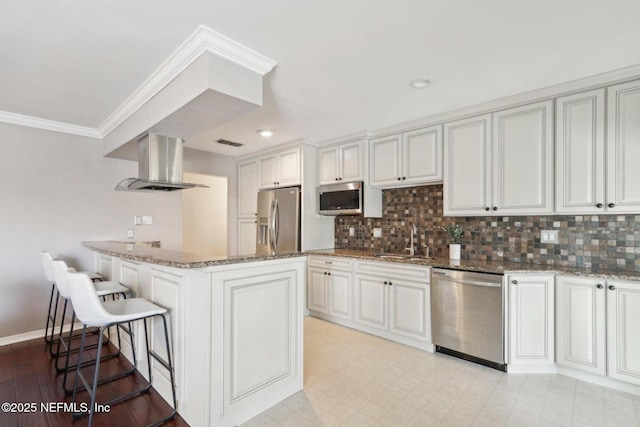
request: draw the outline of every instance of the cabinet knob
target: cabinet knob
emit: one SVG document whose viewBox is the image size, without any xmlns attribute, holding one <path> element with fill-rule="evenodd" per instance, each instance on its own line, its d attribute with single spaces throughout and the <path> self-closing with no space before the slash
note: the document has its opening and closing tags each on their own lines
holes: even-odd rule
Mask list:
<svg viewBox="0 0 640 427">
<path fill-rule="evenodd" d="M 257 220 L 256 220 L 253 222 L 257 224 Z"/>
<path fill-rule="evenodd" d="M 257 216 L 259 214 L 255 213 L 254 212 L 254 216 Z"/>
<path fill-rule="evenodd" d="M 402 177 L 402 180 L 406 180 L 406 177 Z"/>
<path fill-rule="evenodd" d="M 338 181 L 338 178 L 337 177 L 333 180 Z"/>
<path fill-rule="evenodd" d="M 603 206 L 603 204 L 601 203 L 597 203 L 596 206 L 598 208 L 602 208 Z"/>
<path fill-rule="evenodd" d="M 339 181 L 343 181 L 342 180 L 341 176 L 340 178 L 338 178 Z"/>
<path fill-rule="evenodd" d="M 613 203 L 609 203 L 608 206 L 610 208 L 614 208 L 615 206 L 615 204 Z"/>
<path fill-rule="evenodd" d="M 401 177 L 398 177 L 397 180 L 400 181 L 401 181 Z"/>
<path fill-rule="evenodd" d="M 389 285 L 392 286 L 392 282 L 390 281 L 389 280 Z"/>
<path fill-rule="evenodd" d="M 609 285 L 608 288 L 608 289 L 613 291 L 614 290 L 617 288 L 613 285 Z"/>
<path fill-rule="evenodd" d="M 604 286 L 602 284 L 598 284 L 596 285 L 597 289 L 603 289 Z"/>
<path fill-rule="evenodd" d="M 517 285 L 518 283 L 518 281 L 514 279 L 513 281 L 512 279 L 512 284 Z"/>
<path fill-rule="evenodd" d="M 498 208 L 494 206 L 492 209 L 493 211 L 497 211 L 498 209 Z"/>
<path fill-rule="evenodd" d="M 384 284 L 387 285 L 388 283 L 388 281 L 384 281 Z"/>
<path fill-rule="evenodd" d="M 328 274 L 330 277 L 331 273 L 332 272 L 327 272 L 327 276 Z"/>
<path fill-rule="evenodd" d="M 322 273 L 325 275 L 327 275 L 327 272 Z"/>
<path fill-rule="evenodd" d="M 491 208 L 487 207 L 486 206 L 485 211 L 489 212 L 487 211 L 490 211 L 490 209 Z"/>
</svg>

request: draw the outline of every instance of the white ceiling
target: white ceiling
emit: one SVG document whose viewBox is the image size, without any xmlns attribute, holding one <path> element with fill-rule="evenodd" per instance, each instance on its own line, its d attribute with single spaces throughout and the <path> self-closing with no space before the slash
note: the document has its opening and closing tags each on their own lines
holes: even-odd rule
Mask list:
<svg viewBox="0 0 640 427">
<path fill-rule="evenodd" d="M 640 63 L 640 3 L 636 0 L 469 0 L 447 1 L 419 0 L 333 0 L 313 1 L 287 0 L 182 0 L 94 0 L 24 0 L 3 2 L 0 24 L 0 110 L 97 129 L 198 26 L 203 24 L 275 60 L 279 65 L 265 77 L 265 106 L 187 142 L 188 147 L 239 156 L 272 145 L 303 138 L 314 143 L 369 129 L 375 129 Z M 413 90 L 408 85 L 409 81 L 424 76 L 434 82 L 428 90 Z M 246 143 L 246 147 L 235 149 L 211 142 L 220 138 Z M 261 128 L 275 129 L 276 135 L 265 143 L 254 132 Z"/>
</svg>

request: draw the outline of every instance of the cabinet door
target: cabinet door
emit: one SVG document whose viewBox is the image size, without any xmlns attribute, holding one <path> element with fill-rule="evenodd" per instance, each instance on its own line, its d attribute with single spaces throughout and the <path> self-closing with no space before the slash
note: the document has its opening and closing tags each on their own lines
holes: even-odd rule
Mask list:
<svg viewBox="0 0 640 427">
<path fill-rule="evenodd" d="M 553 213 L 553 131 L 552 100 L 498 112 L 493 114 L 493 205 L 498 208 L 496 214 L 500 215 L 515 214 L 532 214 Z"/>
<path fill-rule="evenodd" d="M 257 187 L 256 183 L 257 179 L 257 161 L 251 161 L 238 164 L 238 216 L 247 218 L 256 216 L 257 212 L 256 208 L 257 202 Z"/>
<path fill-rule="evenodd" d="M 484 115 L 449 123 L 444 125 L 444 162 L 443 166 L 444 178 L 444 215 L 450 216 L 457 215 L 490 215 L 492 206 L 491 197 L 491 115 Z"/>
<path fill-rule="evenodd" d="M 607 211 L 614 213 L 636 213 L 640 211 L 640 167 L 640 128 L 639 124 L 640 110 L 640 81 L 611 86 L 608 90 L 607 136 Z"/>
<path fill-rule="evenodd" d="M 402 141 L 402 153 L 403 173 L 402 177 L 403 183 L 418 183 L 437 182 L 442 181 L 442 136 L 441 127 L 440 125 L 404 133 Z"/>
<path fill-rule="evenodd" d="M 332 271 L 328 277 L 329 311 L 330 315 L 348 319 L 352 319 L 352 287 L 351 274 Z"/>
<path fill-rule="evenodd" d="M 259 189 L 268 188 L 272 188 L 276 186 L 276 167 L 277 159 L 275 155 L 265 157 L 258 160 L 259 164 Z"/>
<path fill-rule="evenodd" d="M 300 176 L 301 165 L 300 158 L 300 149 L 294 149 L 279 153 L 278 158 L 276 180 L 278 186 L 286 186 L 299 185 L 301 181 Z"/>
<path fill-rule="evenodd" d="M 321 150 L 319 153 L 319 181 L 320 185 L 332 184 L 337 182 L 339 177 L 338 162 L 339 156 L 338 158 L 339 150 L 336 148 L 331 148 L 329 149 Z"/>
<path fill-rule="evenodd" d="M 309 310 L 314 310 L 323 313 L 328 313 L 327 273 L 325 270 L 314 268 L 309 268 L 308 271 L 307 305 Z"/>
<path fill-rule="evenodd" d="M 384 330 L 388 330 L 388 315 L 387 311 L 388 303 L 388 285 L 384 284 L 385 279 L 375 277 L 357 276 L 356 289 L 357 300 L 356 301 L 356 320 L 364 325 Z"/>
<path fill-rule="evenodd" d="M 431 341 L 430 314 L 430 300 L 429 287 L 427 284 L 423 284 L 400 280 L 391 280 L 392 285 L 389 286 L 390 298 L 390 308 L 389 312 L 390 316 L 389 327 L 391 332 L 401 335 L 427 342 Z"/>
<path fill-rule="evenodd" d="M 605 94 L 604 89 L 597 90 L 559 98 L 556 101 L 556 211 L 560 213 L 603 213 L 606 209 L 604 194 L 604 165 L 605 161 L 604 150 L 604 108 Z"/>
<path fill-rule="evenodd" d="M 606 349 L 605 310 L 605 291 L 602 280 L 577 277 L 560 276 L 556 278 L 556 322 L 557 364 L 563 365 L 604 376 L 606 372 L 605 353 Z"/>
<path fill-rule="evenodd" d="M 340 181 L 346 182 L 357 181 L 364 181 L 363 170 L 364 158 L 362 148 L 363 141 L 358 141 L 358 142 L 341 145 L 339 148 L 340 167 L 339 174 Z"/>
<path fill-rule="evenodd" d="M 640 385 L 640 335 L 637 328 L 640 323 L 640 283 L 609 280 L 607 284 L 607 339 L 608 361 L 608 375 L 612 378 Z"/>
<path fill-rule="evenodd" d="M 257 221 L 254 217 L 253 219 L 240 219 L 238 222 L 238 255 L 254 255 L 256 252 L 257 226 Z"/>
<path fill-rule="evenodd" d="M 390 186 L 401 184 L 401 135 L 391 135 L 391 136 L 372 139 L 370 142 L 370 185 L 375 186 Z"/>
<path fill-rule="evenodd" d="M 508 289 L 509 293 L 509 364 L 516 365 L 554 365 L 554 276 L 512 275 L 509 279 Z"/>
</svg>

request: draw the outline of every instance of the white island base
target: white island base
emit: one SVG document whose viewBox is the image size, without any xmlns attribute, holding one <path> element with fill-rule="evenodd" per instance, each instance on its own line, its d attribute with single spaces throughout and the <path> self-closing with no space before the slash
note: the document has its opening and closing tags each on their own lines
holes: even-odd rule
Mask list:
<svg viewBox="0 0 640 427">
<path fill-rule="evenodd" d="M 174 362 L 177 386 L 178 412 L 191 426 L 238 426 L 303 388 L 303 319 L 306 258 L 302 256 L 195 268 L 177 268 L 130 260 L 108 254 L 96 253 L 97 271 L 113 280 L 118 280 L 132 289 L 136 294 L 169 309 Z M 153 387 L 170 403 L 171 393 L 168 374 L 164 367 L 152 361 Z M 144 333 L 141 323 L 136 331 L 139 370 L 144 376 L 147 371 L 147 360 L 144 354 Z M 151 347 L 163 356 L 164 341 L 161 327 L 151 329 Z M 131 357 L 129 345 L 123 344 L 123 353 Z"/>
</svg>

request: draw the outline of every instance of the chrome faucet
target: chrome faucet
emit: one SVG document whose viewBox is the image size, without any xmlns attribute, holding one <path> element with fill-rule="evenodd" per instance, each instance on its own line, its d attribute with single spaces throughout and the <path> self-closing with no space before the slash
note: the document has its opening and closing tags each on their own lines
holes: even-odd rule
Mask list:
<svg viewBox="0 0 640 427">
<path fill-rule="evenodd" d="M 410 246 L 407 248 L 405 248 L 406 252 L 407 250 L 411 256 L 415 256 L 415 240 L 414 240 L 417 233 L 417 229 L 414 223 L 410 223 Z"/>
</svg>

